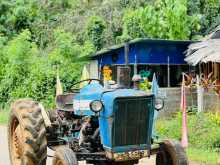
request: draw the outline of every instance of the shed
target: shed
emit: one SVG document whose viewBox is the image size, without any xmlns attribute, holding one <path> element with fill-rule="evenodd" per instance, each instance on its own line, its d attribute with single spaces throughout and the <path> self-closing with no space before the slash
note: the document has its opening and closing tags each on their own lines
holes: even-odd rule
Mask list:
<svg viewBox="0 0 220 165">
<path fill-rule="evenodd" d="M 191 41 L 178 41 L 170 40 L 152 39 L 148 39 L 145 38 L 141 39 L 136 39 L 124 44 L 114 46 L 100 51 L 92 55 L 92 60 L 91 65 L 92 63 L 94 69 L 94 65 L 98 65 L 97 70 L 98 68 L 97 75 L 100 79 L 102 76 L 102 68 L 107 65 L 110 66 L 113 72 L 113 79 L 116 80 L 118 75 L 116 74 L 118 66 L 123 66 L 128 65 L 131 69 L 131 78 L 135 74 L 141 71 L 145 70 L 149 70 L 153 73 L 156 73 L 159 83 L 160 87 L 177 87 L 181 79 L 181 73 L 189 70 L 189 66 L 184 60 L 184 53 Z M 152 78 L 152 74 L 149 78 L 150 79 Z"/>
<path fill-rule="evenodd" d="M 184 60 L 185 56 L 185 52 L 192 41 L 175 41 L 171 40 L 151 39 L 136 39 L 124 44 L 114 46 L 100 51 L 92 55 L 91 60 L 87 68 L 90 73 L 90 78 L 103 78 L 103 69 L 104 71 L 107 65 L 112 71 L 112 79 L 117 81 L 118 72 L 117 72 L 120 67 L 128 66 L 131 70 L 130 74 L 125 77 L 130 76 L 130 80 L 133 75 L 143 73 L 143 71 L 150 71 L 151 75 L 148 77 L 149 81 L 152 81 L 153 73 L 156 73 L 157 80 L 160 87 L 159 90 L 159 95 L 165 99 L 165 105 L 164 110 L 160 112 L 161 116 L 168 116 L 173 113 L 174 113 L 179 109 L 181 97 L 181 89 L 180 87 L 182 79 L 182 72 L 187 72 L 192 68 Z M 193 104 L 194 97 L 190 95 L 190 97 L 187 97 L 187 102 L 188 106 L 194 105 Z"/>
<path fill-rule="evenodd" d="M 195 65 L 198 74 L 197 81 L 198 95 L 198 107 L 200 107 L 198 111 L 209 110 L 214 110 L 220 113 L 220 104 L 219 100 L 220 96 L 220 26 L 219 26 L 215 29 L 209 34 L 201 41 L 194 43 L 190 44 L 187 51 L 185 61 L 191 65 Z"/>
</svg>

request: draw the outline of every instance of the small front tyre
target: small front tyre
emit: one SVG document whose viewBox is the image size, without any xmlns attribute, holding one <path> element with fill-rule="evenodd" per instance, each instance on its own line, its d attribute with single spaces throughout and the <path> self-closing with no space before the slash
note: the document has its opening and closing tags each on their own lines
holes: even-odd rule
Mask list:
<svg viewBox="0 0 220 165">
<path fill-rule="evenodd" d="M 163 143 L 160 144 L 160 149 L 156 156 L 156 165 L 188 165 L 188 162 L 186 154 L 183 148 L 180 144 L 179 142 L 171 140 L 164 140 Z"/>
<path fill-rule="evenodd" d="M 132 161 L 120 162 L 114 162 L 102 161 L 94 163 L 92 164 L 97 165 L 131 165 L 138 164 L 138 160 L 134 160 L 136 161 Z"/>
<path fill-rule="evenodd" d="M 78 165 L 78 163 L 77 158 L 75 154 L 70 148 L 64 147 L 58 147 L 55 152 L 55 153 L 53 161 L 53 165 Z"/>
</svg>

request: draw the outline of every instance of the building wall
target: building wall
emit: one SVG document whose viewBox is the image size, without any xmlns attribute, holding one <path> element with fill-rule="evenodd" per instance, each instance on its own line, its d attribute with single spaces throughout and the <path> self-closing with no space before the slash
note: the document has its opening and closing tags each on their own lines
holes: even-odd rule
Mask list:
<svg viewBox="0 0 220 165">
<path fill-rule="evenodd" d="M 179 110 L 180 112 L 181 92 L 181 88 L 179 87 L 175 88 L 174 87 L 170 88 L 160 88 L 159 91 L 160 95 L 164 98 L 165 102 L 165 106 L 163 110 L 159 113 L 159 117 L 169 117 L 175 115 Z M 216 95 L 214 91 L 211 88 L 209 91 L 205 91 L 204 94 L 204 111 L 218 111 L 219 115 L 220 113 L 220 97 Z M 187 102 L 186 100 L 188 110 L 196 110 L 197 108 L 197 92 L 196 88 L 192 89 L 186 88 L 186 96 Z M 98 78 L 98 64 L 97 60 L 92 60 L 87 66 L 90 76 L 90 78 Z"/>
<path fill-rule="evenodd" d="M 184 52 L 186 50 L 189 43 L 185 44 L 178 45 L 173 43 L 166 44 L 164 43 L 147 43 L 149 44 L 143 43 L 137 43 L 129 46 L 128 60 L 128 64 L 136 64 L 134 63 L 141 64 L 158 64 L 156 65 L 169 64 L 178 65 L 187 64 L 184 60 L 185 57 Z M 107 65 L 122 65 L 126 64 L 125 59 L 125 57 L 124 46 L 113 51 L 108 52 L 93 58 L 98 60 L 100 65 L 102 66 Z"/>
<path fill-rule="evenodd" d="M 98 69 L 98 61 L 96 60 L 91 60 L 93 61 L 89 61 L 91 62 L 85 66 L 87 67 L 89 74 L 89 78 L 94 79 L 98 79 L 99 77 L 98 73 L 99 75 L 98 71 L 99 67 Z"/>
<path fill-rule="evenodd" d="M 181 97 L 181 89 L 180 87 L 178 88 L 160 88 L 160 94 L 165 100 L 165 104 L 164 109 L 160 111 L 159 116 L 159 117 L 163 118 L 164 117 L 170 117 L 174 115 L 179 111 L 180 111 Z M 210 89 L 209 91 L 204 92 L 204 111 L 206 112 L 211 111 L 220 113 L 220 98 L 216 95 L 214 91 Z M 187 89 L 186 87 L 186 98 L 187 110 L 197 110 L 197 93 L 196 89 Z"/>
<path fill-rule="evenodd" d="M 212 90 L 209 91 L 204 93 L 204 110 L 207 111 L 212 111 L 220 113 L 220 97 L 216 95 L 216 93 Z"/>
</svg>

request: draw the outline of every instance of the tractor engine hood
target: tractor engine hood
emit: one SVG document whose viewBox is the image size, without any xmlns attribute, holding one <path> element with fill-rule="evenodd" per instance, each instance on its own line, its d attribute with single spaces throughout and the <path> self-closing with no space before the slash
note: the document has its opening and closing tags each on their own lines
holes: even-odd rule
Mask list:
<svg viewBox="0 0 220 165">
<path fill-rule="evenodd" d="M 90 103 L 95 100 L 100 100 L 103 104 L 103 109 L 99 113 L 99 119 L 100 135 L 103 146 L 106 151 L 112 153 L 127 152 L 137 150 L 149 150 L 151 142 L 152 125 L 153 121 L 154 109 L 154 97 L 152 93 L 148 93 L 143 91 L 132 89 L 107 89 L 103 88 L 100 84 L 96 83 L 92 83 L 81 89 L 79 94 L 75 95 L 73 103 L 74 111 L 75 114 L 85 116 L 92 116 L 96 114 L 90 109 Z M 139 138 L 136 138 L 136 136 L 132 136 L 133 133 L 137 134 Z M 120 140 L 122 138 L 124 139 L 128 138 L 124 142 Z M 123 129 L 126 129 L 126 134 L 123 133 Z M 128 144 L 123 144 L 128 141 Z"/>
<path fill-rule="evenodd" d="M 73 99 L 73 106 L 75 114 L 82 115 L 95 115 L 95 113 L 94 112 L 90 110 L 90 103 L 95 100 L 101 100 L 104 106 L 103 112 L 102 110 L 101 114 L 104 113 L 106 114 L 104 114 L 106 117 L 111 115 L 113 113 L 108 109 L 112 109 L 113 103 L 115 99 L 115 98 L 122 97 L 130 97 L 151 95 L 151 93 L 147 93 L 143 91 L 132 89 L 106 89 L 101 85 L 97 83 L 91 83 L 80 90 L 80 93 L 75 95 Z"/>
</svg>

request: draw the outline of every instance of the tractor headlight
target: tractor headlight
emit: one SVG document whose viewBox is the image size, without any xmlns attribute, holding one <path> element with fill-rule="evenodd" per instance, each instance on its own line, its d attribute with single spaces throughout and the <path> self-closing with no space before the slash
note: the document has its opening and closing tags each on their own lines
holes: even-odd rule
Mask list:
<svg viewBox="0 0 220 165">
<path fill-rule="evenodd" d="M 161 110 L 164 106 L 164 100 L 161 98 L 156 98 L 155 101 L 155 108 L 157 111 Z"/>
<path fill-rule="evenodd" d="M 95 100 L 91 102 L 90 105 L 90 109 L 94 112 L 96 113 L 101 111 L 103 109 L 103 105 L 101 101 L 97 100 Z"/>
</svg>

